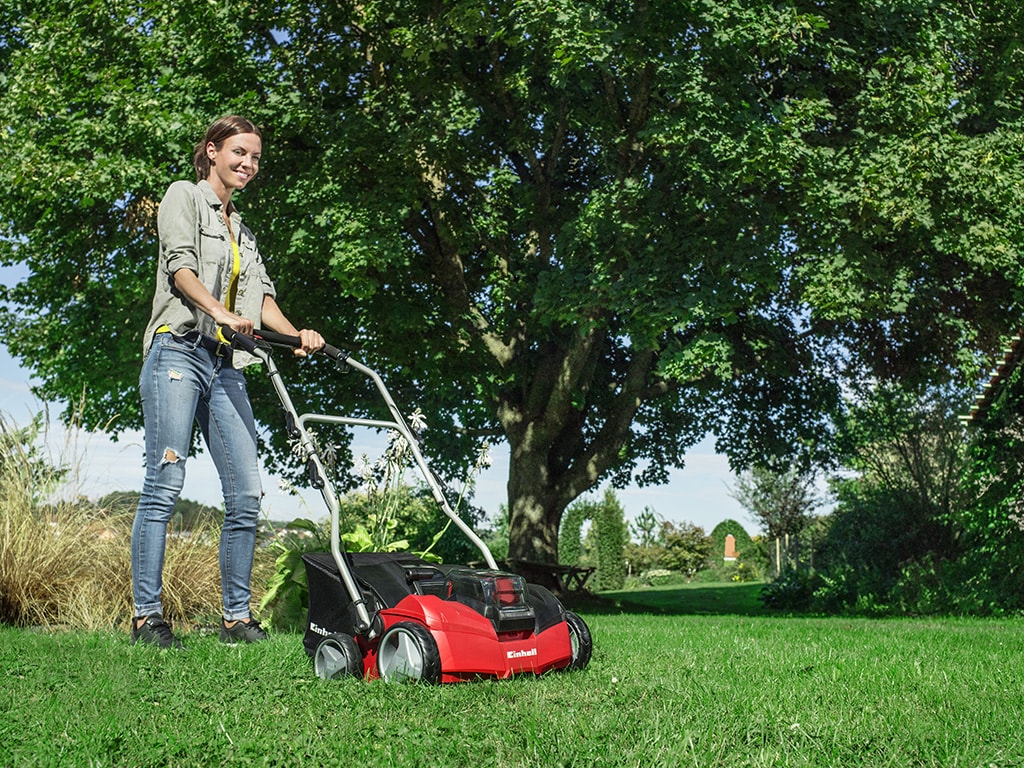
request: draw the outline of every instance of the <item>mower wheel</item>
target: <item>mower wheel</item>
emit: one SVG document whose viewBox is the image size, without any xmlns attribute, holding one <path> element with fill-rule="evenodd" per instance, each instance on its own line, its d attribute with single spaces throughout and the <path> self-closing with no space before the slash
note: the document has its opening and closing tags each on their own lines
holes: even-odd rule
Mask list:
<svg viewBox="0 0 1024 768">
<path fill-rule="evenodd" d="M 565 670 L 581 670 L 586 668 L 591 658 L 593 647 L 592 637 L 588 627 L 581 617 L 570 611 L 566 611 L 566 622 L 568 626 L 572 650 L 572 657 Z"/>
<path fill-rule="evenodd" d="M 339 633 L 327 636 L 318 645 L 314 654 L 314 670 L 318 678 L 326 680 L 363 677 L 363 660 L 362 655 L 354 639 L 347 634 Z"/>
<path fill-rule="evenodd" d="M 388 682 L 422 682 L 430 684 L 439 683 L 441 675 L 441 660 L 437 644 L 427 627 L 413 622 L 400 622 L 389 628 L 381 638 L 377 654 L 377 667 L 380 678 Z"/>
</svg>

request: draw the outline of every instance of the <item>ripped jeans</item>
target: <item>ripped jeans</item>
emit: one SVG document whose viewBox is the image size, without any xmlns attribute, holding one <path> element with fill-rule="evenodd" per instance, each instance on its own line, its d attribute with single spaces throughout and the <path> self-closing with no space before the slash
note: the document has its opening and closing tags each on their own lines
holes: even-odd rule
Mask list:
<svg viewBox="0 0 1024 768">
<path fill-rule="evenodd" d="M 190 448 L 194 420 L 198 422 L 220 477 L 225 507 L 219 554 L 224 619 L 232 620 L 250 617 L 251 577 L 262 490 L 258 464 L 256 428 L 243 374 L 220 357 L 199 345 L 196 336 L 176 337 L 167 332 L 157 334 L 144 362 L 140 382 L 145 428 L 146 473 L 132 531 L 131 554 L 134 611 L 136 616 L 162 614 L 161 592 L 167 530 L 184 483 L 186 458 Z"/>
</svg>

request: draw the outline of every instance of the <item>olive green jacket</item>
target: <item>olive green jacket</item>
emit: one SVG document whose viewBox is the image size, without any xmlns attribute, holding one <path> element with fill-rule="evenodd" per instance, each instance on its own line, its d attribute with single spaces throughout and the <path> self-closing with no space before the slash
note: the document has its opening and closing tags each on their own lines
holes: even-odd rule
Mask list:
<svg viewBox="0 0 1024 768">
<path fill-rule="evenodd" d="M 144 335 L 142 355 L 148 354 L 155 332 L 166 325 L 174 335 L 184 335 L 195 329 L 215 338 L 218 330 L 211 318 L 196 307 L 174 287 L 173 275 L 180 269 L 191 269 L 213 296 L 226 306 L 234 257 L 228 228 L 222 216 L 222 203 L 206 180 L 193 184 L 184 180 L 171 183 L 160 205 L 158 216 L 158 228 L 160 248 L 152 313 Z M 238 210 L 232 210 L 230 216 L 232 231 L 238 234 L 240 269 L 235 299 L 235 313 L 252 320 L 259 329 L 264 295 L 276 296 L 276 290 L 266 271 L 252 231 L 243 224 Z M 243 368 L 257 360 L 251 354 L 236 350 L 233 359 L 234 368 Z"/>
</svg>

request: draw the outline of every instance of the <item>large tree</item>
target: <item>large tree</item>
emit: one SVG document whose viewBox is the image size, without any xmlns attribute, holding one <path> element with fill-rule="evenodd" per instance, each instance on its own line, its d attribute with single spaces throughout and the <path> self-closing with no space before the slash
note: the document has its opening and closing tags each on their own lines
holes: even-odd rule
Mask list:
<svg viewBox="0 0 1024 768">
<path fill-rule="evenodd" d="M 1001 314 L 1019 307 L 1021 218 L 1021 8 L 1008 0 L 973 7 L 936 0 L 821 2 L 612 2 L 470 1 L 327 3 L 186 0 L 173 6 L 144 0 L 75 4 L 36 0 L 0 9 L 0 263 L 26 262 L 32 276 L 7 293 L 6 339 L 13 354 L 35 370 L 43 397 L 86 398 L 86 423 L 117 429 L 139 423 L 134 384 L 153 274 L 155 205 L 169 180 L 188 176 L 188 147 L 213 115 L 242 111 L 266 126 L 264 169 L 241 201 L 295 319 L 356 345 L 406 402 L 418 402 L 431 420 L 430 449 L 449 473 L 482 435 L 508 440 L 511 558 L 555 561 L 560 516 L 571 501 L 603 480 L 657 482 L 710 430 L 737 467 L 820 446 L 844 374 L 937 378 L 996 342 Z M 367 409 L 367 394 L 314 364 L 285 369 L 307 397 L 349 409 Z M 255 398 L 264 421 L 277 411 L 269 395 Z"/>
</svg>

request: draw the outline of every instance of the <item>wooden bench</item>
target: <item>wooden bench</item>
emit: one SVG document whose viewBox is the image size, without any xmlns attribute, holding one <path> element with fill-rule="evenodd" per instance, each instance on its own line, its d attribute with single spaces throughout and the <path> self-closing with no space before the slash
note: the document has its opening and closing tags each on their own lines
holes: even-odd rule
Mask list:
<svg viewBox="0 0 1024 768">
<path fill-rule="evenodd" d="M 530 582 L 539 584 L 560 592 L 584 592 L 587 582 L 596 569 L 595 567 L 574 566 L 518 560 L 510 560 L 505 564 L 508 569 L 523 576 Z"/>
</svg>

